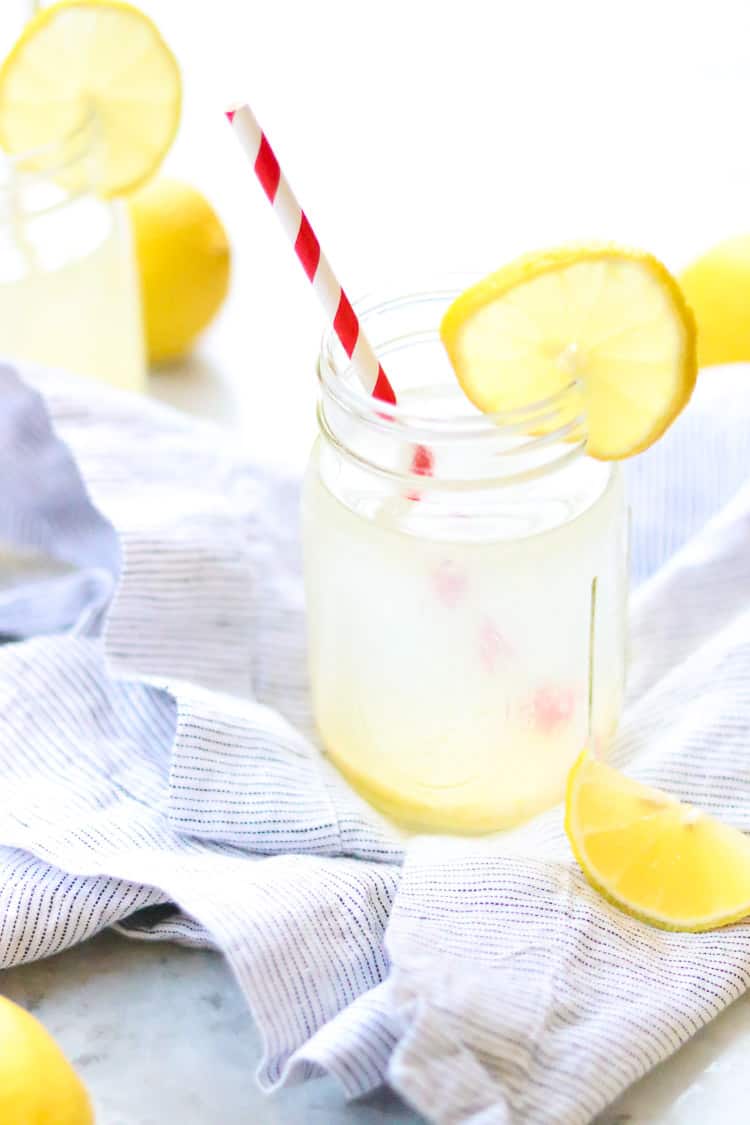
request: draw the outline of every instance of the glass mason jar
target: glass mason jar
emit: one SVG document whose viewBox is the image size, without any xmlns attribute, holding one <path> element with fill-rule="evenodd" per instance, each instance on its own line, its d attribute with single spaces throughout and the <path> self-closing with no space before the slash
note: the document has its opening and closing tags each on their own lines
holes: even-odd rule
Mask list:
<svg viewBox="0 0 750 1125">
<path fill-rule="evenodd" d="M 56 367 L 130 389 L 143 389 L 146 375 L 145 352 L 137 271 L 127 213 L 121 201 L 101 199 L 95 192 L 100 151 L 96 118 L 89 114 L 62 141 L 22 155 L 0 154 L 0 356 Z"/>
<path fill-rule="evenodd" d="M 619 468 L 585 456 L 585 393 L 575 383 L 553 398 L 503 415 L 483 415 L 474 409 L 460 390 L 438 337 L 438 323 L 455 294 L 452 290 L 370 301 L 360 310 L 364 327 L 397 391 L 399 407 L 387 407 L 366 396 L 333 333 L 325 335 L 319 363 L 321 432 L 311 456 L 303 496 L 303 535 L 313 709 L 321 741 L 331 760 L 362 795 L 396 821 L 412 829 L 480 833 L 508 827 L 561 799 L 568 769 L 585 744 L 605 747 L 616 729 L 624 696 L 628 525 Z M 430 450 L 432 475 L 420 474 L 425 458 L 414 450 Z"/>
</svg>

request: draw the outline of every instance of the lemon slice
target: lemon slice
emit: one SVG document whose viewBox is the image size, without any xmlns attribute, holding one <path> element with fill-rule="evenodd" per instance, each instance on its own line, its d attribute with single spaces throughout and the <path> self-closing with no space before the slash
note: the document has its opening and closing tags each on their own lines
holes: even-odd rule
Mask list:
<svg viewBox="0 0 750 1125">
<path fill-rule="evenodd" d="M 174 138 L 180 118 L 181 86 L 178 64 L 153 23 L 140 10 L 118 0 L 67 0 L 37 12 L 0 68 L 0 143 L 9 153 L 27 152 L 60 140 L 77 128 L 87 113 L 95 113 L 103 149 L 99 188 L 106 195 L 122 194 L 141 183 L 156 170 Z"/>
<path fill-rule="evenodd" d="M 448 309 L 442 321 L 441 336 L 460 383 L 468 398 L 485 413 L 512 410 L 545 399 L 580 378 L 586 402 L 589 455 L 605 460 L 626 458 L 650 446 L 667 428 L 690 398 L 697 376 L 694 321 L 677 283 L 663 265 L 650 255 L 613 246 L 573 246 L 527 256 L 494 273 L 463 293 Z"/>
<path fill-rule="evenodd" d="M 638 783 L 583 752 L 569 774 L 566 804 L 566 831 L 574 853 L 589 883 L 616 907 L 652 925 L 671 930 L 704 931 L 733 923 L 750 914 L 750 837 L 659 791 Z"/>
</svg>

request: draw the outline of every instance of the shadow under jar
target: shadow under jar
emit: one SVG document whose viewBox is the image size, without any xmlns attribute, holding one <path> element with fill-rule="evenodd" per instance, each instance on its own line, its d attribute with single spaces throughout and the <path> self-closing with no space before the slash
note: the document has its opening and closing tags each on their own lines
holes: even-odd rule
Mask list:
<svg viewBox="0 0 750 1125">
<path fill-rule="evenodd" d="M 573 384 L 553 398 L 501 415 L 483 415 L 474 409 L 460 390 L 439 339 L 437 326 L 455 291 L 434 292 L 365 302 L 360 309 L 361 321 L 396 389 L 399 405 L 391 408 L 366 396 L 333 333 L 325 335 L 320 360 L 319 436 L 311 456 L 303 495 L 303 535 L 313 710 L 322 743 L 331 760 L 365 798 L 406 828 L 457 833 L 483 833 L 511 826 L 561 799 L 569 766 L 586 744 L 605 749 L 617 726 L 623 700 L 626 638 L 627 523 L 620 469 L 585 456 L 585 400 L 581 385 Z M 432 475 L 413 472 L 426 458 L 414 450 L 430 450 Z"/>
</svg>

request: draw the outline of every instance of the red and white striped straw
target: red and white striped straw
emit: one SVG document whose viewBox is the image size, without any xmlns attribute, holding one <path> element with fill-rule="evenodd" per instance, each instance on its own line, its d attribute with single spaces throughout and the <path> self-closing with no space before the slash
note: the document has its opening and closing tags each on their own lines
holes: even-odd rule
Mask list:
<svg viewBox="0 0 750 1125">
<path fill-rule="evenodd" d="M 283 173 L 266 136 L 261 129 L 248 104 L 227 111 L 226 115 L 236 136 L 254 167 L 257 178 L 282 225 L 330 321 L 366 392 L 378 399 L 396 405 L 396 398 L 393 388 L 363 331 L 358 318 L 320 247 L 319 242 Z"/>
</svg>

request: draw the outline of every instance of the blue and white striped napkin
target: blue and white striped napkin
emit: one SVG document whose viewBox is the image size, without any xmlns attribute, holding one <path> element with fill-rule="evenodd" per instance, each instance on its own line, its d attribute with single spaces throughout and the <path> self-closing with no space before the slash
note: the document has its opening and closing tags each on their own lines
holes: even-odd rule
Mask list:
<svg viewBox="0 0 750 1125">
<path fill-rule="evenodd" d="M 430 1120 L 451 1125 L 586 1123 L 632 1082 L 669 1054 L 750 984 L 750 925 L 698 936 L 660 933 L 622 915 L 590 892 L 570 856 L 558 809 L 494 840 L 404 839 L 353 794 L 315 749 L 307 692 L 295 485 L 264 473 L 215 431 L 146 402 L 53 373 L 0 366 L 0 636 L 0 880 L 0 967 L 49 955 L 112 925 L 133 936 L 217 947 L 228 959 L 262 1032 L 264 1053 L 258 1076 L 265 1087 L 331 1072 L 351 1098 L 387 1080 Z M 691 406 L 664 441 L 629 467 L 636 579 L 648 578 L 633 598 L 630 700 L 613 759 L 630 771 L 750 831 L 750 490 L 741 488 L 750 468 L 750 400 L 737 371 L 707 373 Z"/>
</svg>

